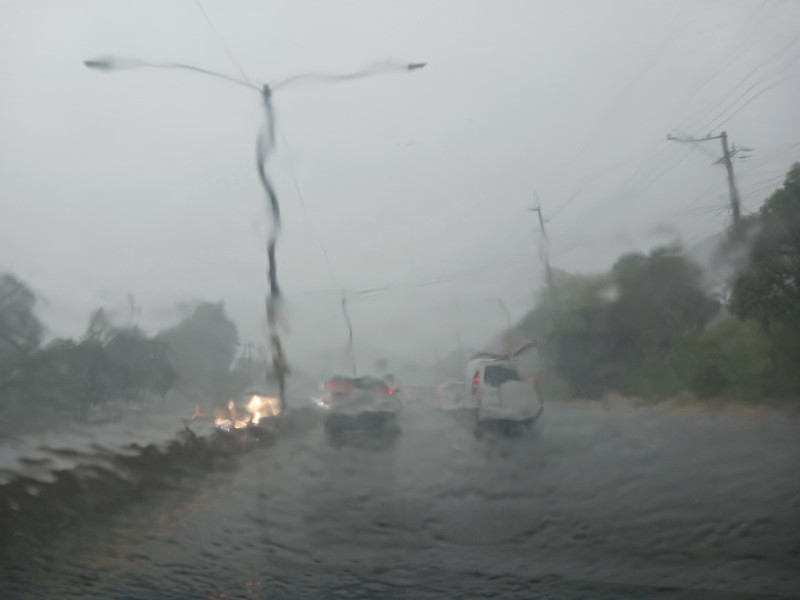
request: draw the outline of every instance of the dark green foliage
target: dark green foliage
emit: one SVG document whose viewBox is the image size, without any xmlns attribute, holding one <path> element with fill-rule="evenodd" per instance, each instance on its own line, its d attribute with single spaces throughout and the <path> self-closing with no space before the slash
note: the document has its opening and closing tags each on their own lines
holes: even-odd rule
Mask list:
<svg viewBox="0 0 800 600">
<path fill-rule="evenodd" d="M 21 415 L 42 419 L 48 416 L 55 421 L 70 417 L 82 420 L 86 418 L 91 408 L 112 400 L 129 401 L 139 399 L 148 394 L 164 395 L 174 385 L 176 374 L 168 359 L 169 350 L 162 342 L 148 337 L 136 328 L 114 328 L 104 317 L 101 310 L 93 315 L 88 332 L 82 340 L 56 339 L 39 349 L 20 348 L 0 361 L 0 410 L 6 410 L 17 419 Z"/>
<path fill-rule="evenodd" d="M 737 233 L 742 238 L 750 237 L 749 266 L 735 279 L 730 305 L 731 311 L 741 319 L 759 323 L 763 341 L 762 346 L 769 362 L 770 370 L 764 381 L 765 393 L 780 396 L 800 394 L 800 344 L 797 340 L 800 335 L 800 163 L 796 163 L 790 170 L 783 185 L 768 198 L 757 216 L 746 221 Z"/>
<path fill-rule="evenodd" d="M 38 347 L 43 333 L 43 327 L 34 312 L 36 296 L 26 284 L 10 274 L 0 274 L 0 361 L 10 354 L 20 351 L 31 351 Z"/>
<path fill-rule="evenodd" d="M 660 248 L 648 255 L 631 254 L 621 257 L 608 275 L 591 277 L 560 275 L 555 287 L 544 294 L 540 306 L 523 321 L 522 328 L 529 327 L 525 334 L 542 340 L 543 352 L 559 375 L 570 385 L 573 394 L 582 397 L 597 397 L 607 391 L 630 387 L 631 374 L 649 361 L 667 356 L 681 339 L 701 330 L 719 311 L 719 303 L 707 297 L 700 287 L 701 270 L 682 255 L 679 248 Z"/>
<path fill-rule="evenodd" d="M 225 314 L 221 304 L 201 303 L 193 313 L 173 328 L 152 338 L 136 326 L 120 327 L 113 325 L 101 308 L 92 314 L 85 334 L 81 340 L 57 339 L 40 348 L 43 329 L 33 310 L 36 298 L 27 286 L 11 275 L 0 275 L 0 414 L 5 424 L 15 428 L 61 422 L 65 418 L 85 419 L 93 408 L 113 400 L 117 404 L 164 395 L 179 384 L 183 389 L 200 390 L 200 395 L 219 403 L 247 388 L 249 372 L 230 368 L 237 350 L 238 334 L 235 325 Z"/>
<path fill-rule="evenodd" d="M 105 350 L 115 369 L 119 389 L 134 397 L 139 395 L 144 391 L 154 392 L 162 396 L 171 389 L 177 378 L 177 373 L 172 363 L 172 351 L 162 340 L 148 338 L 139 328 L 124 328 L 116 331 L 105 344 Z"/>
<path fill-rule="evenodd" d="M 561 396 L 596 397 L 610 391 L 650 398 L 665 398 L 689 391 L 700 397 L 752 400 L 796 398 L 800 391 L 800 198 L 800 164 L 793 165 L 783 186 L 767 199 L 759 214 L 745 218 L 718 250 L 723 263 L 738 266 L 739 274 L 732 282 L 732 292 L 728 310 L 739 320 L 720 316 L 721 305 L 703 289 L 703 272 L 675 247 L 659 248 L 647 255 L 635 253 L 622 256 L 607 274 L 592 277 L 557 273 L 554 286 L 543 293 L 537 306 L 518 325 L 523 335 L 538 340 L 546 371 L 554 372 Z M 719 315 L 718 323 L 709 325 Z"/>
<path fill-rule="evenodd" d="M 765 323 L 777 321 L 800 328 L 800 162 L 788 172 L 783 188 L 777 190 L 767 199 L 758 216 L 745 224 L 746 229 L 754 234 L 750 250 L 750 265 L 735 281 L 730 307 L 733 313 L 743 319 L 752 319 Z"/>
<path fill-rule="evenodd" d="M 237 353 L 239 338 L 236 326 L 225 313 L 223 303 L 201 303 L 195 309 L 193 313 L 174 327 L 160 333 L 156 339 L 171 349 L 171 361 L 178 375 L 178 384 L 183 387 L 192 389 L 196 394 L 209 399 L 220 400 L 240 392 L 241 377 L 231 372 L 231 366 Z"/>
<path fill-rule="evenodd" d="M 695 371 L 690 382 L 690 389 L 696 393 L 699 397 L 721 397 L 728 389 L 730 382 L 724 373 L 721 367 L 715 364 L 701 364 Z"/>
<path fill-rule="evenodd" d="M 729 311 L 741 320 L 724 318 L 709 328 L 709 324 L 719 313 L 721 305 L 703 290 L 701 269 L 692 263 L 675 247 L 658 249 L 648 254 L 631 254 L 621 257 L 607 275 L 589 277 L 558 274 L 555 286 L 543 293 L 537 308 L 527 315 L 519 327 L 524 335 L 539 340 L 544 360 L 569 387 L 569 396 L 596 397 L 610 391 L 651 398 L 665 398 L 689 391 L 702 398 L 735 398 L 754 401 L 796 397 L 800 391 L 800 203 L 800 164 L 793 165 L 783 186 L 768 198 L 759 214 L 745 218 L 719 250 L 731 264 L 745 265 L 733 281 Z M 742 264 L 739 257 L 747 255 L 748 260 Z"/>
</svg>

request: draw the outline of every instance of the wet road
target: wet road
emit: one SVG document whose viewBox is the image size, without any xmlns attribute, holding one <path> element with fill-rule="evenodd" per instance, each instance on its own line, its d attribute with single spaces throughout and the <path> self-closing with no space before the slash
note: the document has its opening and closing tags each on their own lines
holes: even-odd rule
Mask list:
<svg viewBox="0 0 800 600">
<path fill-rule="evenodd" d="M 800 597 L 800 420 L 770 411 L 713 413 L 656 408 L 605 408 L 597 402 L 548 406 L 534 434 L 521 439 L 479 440 L 451 417 L 418 407 L 403 415 L 403 434 L 394 447 L 327 446 L 321 427 L 281 437 L 274 446 L 244 454 L 235 469 L 188 480 L 176 489 L 158 492 L 112 516 L 91 520 L 83 528 L 5 559 L 1 598 L 457 598 L 757 598 Z"/>
</svg>

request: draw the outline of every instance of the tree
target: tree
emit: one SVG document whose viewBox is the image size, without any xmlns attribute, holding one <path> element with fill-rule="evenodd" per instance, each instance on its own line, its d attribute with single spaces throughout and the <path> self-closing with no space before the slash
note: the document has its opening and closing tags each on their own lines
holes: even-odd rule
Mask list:
<svg viewBox="0 0 800 600">
<path fill-rule="evenodd" d="M 536 309 L 527 315 L 521 325 L 531 338 L 542 340 L 541 349 L 544 357 L 570 385 L 574 394 L 591 397 L 625 386 L 632 373 L 648 360 L 666 356 L 682 338 L 703 329 L 720 308 L 719 303 L 707 297 L 701 288 L 702 271 L 686 258 L 679 247 L 657 248 L 649 254 L 634 253 L 621 256 L 608 274 L 596 276 L 574 276 L 560 275 L 553 287 L 544 292 Z"/>
<path fill-rule="evenodd" d="M 800 331 L 800 163 L 795 163 L 787 174 L 784 184 L 767 199 L 756 218 L 747 222 L 746 226 L 755 232 L 750 251 L 750 264 L 735 280 L 730 305 L 730 311 L 742 320 L 752 319 L 758 322 L 763 332 L 771 365 L 775 366 L 777 360 L 772 326 L 776 323 L 791 330 L 790 335 L 795 338 Z"/>
<path fill-rule="evenodd" d="M 157 393 L 163 397 L 175 383 L 177 376 L 174 366 L 170 362 L 170 349 L 163 340 L 148 338 L 138 327 L 130 327 L 110 331 L 107 340 L 103 346 L 110 360 L 116 393 L 129 399 L 139 398 L 146 391 Z"/>
<path fill-rule="evenodd" d="M 84 339 L 91 339 L 101 341 L 107 341 L 111 335 L 113 335 L 114 328 L 111 322 L 107 316 L 103 308 L 99 308 L 92 313 L 87 329 L 84 335 Z"/>
<path fill-rule="evenodd" d="M 574 395 L 586 397 L 596 396 L 607 388 L 609 377 L 609 363 L 606 359 L 608 339 L 606 322 L 610 301 L 608 291 L 610 285 L 608 275 L 588 276 L 558 273 L 553 286 L 543 292 L 538 306 L 522 322 L 523 335 L 540 342 L 541 353 L 545 359 L 568 383 Z"/>
<path fill-rule="evenodd" d="M 193 313 L 174 327 L 159 333 L 156 339 L 171 349 L 171 361 L 178 375 L 178 382 L 186 386 L 196 386 L 214 396 L 224 395 L 227 391 L 231 365 L 236 355 L 239 339 L 237 327 L 226 314 L 222 303 L 211 303 L 205 302 L 198 305 Z"/>
<path fill-rule="evenodd" d="M 34 312 L 36 297 L 28 285 L 11 274 L 0 274 L 0 362 L 10 353 L 17 351 L 31 351 L 39 346 L 43 332 L 43 326 Z"/>
<path fill-rule="evenodd" d="M 135 327 L 116 328 L 100 308 L 93 313 L 84 336 L 78 341 L 61 338 L 52 341 L 44 347 L 39 347 L 41 326 L 32 311 L 35 298 L 25 286 L 13 278 L 3 277 L 0 281 L 6 303 L 0 313 L 0 322 L 12 324 L 4 330 L 5 352 L 0 357 L 0 410 L 4 410 L 4 418 L 11 420 L 18 426 L 25 424 L 35 426 L 60 420 L 66 413 L 82 421 L 88 416 L 91 408 L 116 399 L 137 399 L 147 392 L 163 395 L 175 385 L 176 373 L 170 355 L 170 349 L 164 341 L 148 337 L 143 331 Z M 27 326 L 19 325 L 27 319 Z"/>
<path fill-rule="evenodd" d="M 700 331 L 720 309 L 719 302 L 707 297 L 701 288 L 702 272 L 700 268 L 685 257 L 679 246 L 657 248 L 648 256 L 641 254 L 631 254 L 621 257 L 612 269 L 611 276 L 616 286 L 619 296 L 612 306 L 609 324 L 616 337 L 618 351 L 629 355 L 627 360 L 634 361 L 644 353 L 664 353 L 671 349 L 675 342 L 688 334 Z"/>
<path fill-rule="evenodd" d="M 85 340 L 77 342 L 59 337 L 37 352 L 29 355 L 19 372 L 19 376 L 9 390 L 19 403 L 23 401 L 28 412 L 39 412 L 52 418 L 54 413 L 68 412 L 81 421 L 87 416 L 90 408 L 105 402 L 110 398 L 114 390 L 114 366 L 102 344 L 96 340 Z"/>
<path fill-rule="evenodd" d="M 762 207 L 756 223 L 757 231 L 750 251 L 751 265 L 735 280 L 730 309 L 742 319 L 754 319 L 764 323 L 780 321 L 800 326 L 800 163 L 796 163 L 789 172 L 782 187 L 774 192 Z"/>
</svg>

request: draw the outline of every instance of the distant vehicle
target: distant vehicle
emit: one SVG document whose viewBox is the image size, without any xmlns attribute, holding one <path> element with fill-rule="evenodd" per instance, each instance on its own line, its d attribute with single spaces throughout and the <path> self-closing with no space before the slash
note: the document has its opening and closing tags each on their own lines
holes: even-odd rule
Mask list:
<svg viewBox="0 0 800 600">
<path fill-rule="evenodd" d="M 385 437 L 395 437 L 399 432 L 398 417 L 402 409 L 402 404 L 395 389 L 389 386 L 384 380 L 373 377 L 346 377 L 336 376 L 323 383 L 322 393 L 316 404 L 325 410 L 324 427 L 329 441 L 335 443 L 353 435 L 363 435 Z"/>
<path fill-rule="evenodd" d="M 446 410 L 455 410 L 462 406 L 465 394 L 465 385 L 463 381 L 450 381 L 438 385 L 436 389 L 436 406 L 441 409 Z"/>
<path fill-rule="evenodd" d="M 480 436 L 486 428 L 497 428 L 506 432 L 523 427 L 528 430 L 543 411 L 543 403 L 533 382 L 524 381 L 514 363 L 507 359 L 488 356 L 483 356 L 469 361 L 467 368 L 468 379 L 465 384 L 465 405 L 474 411 L 475 417 L 476 435 Z"/>
</svg>

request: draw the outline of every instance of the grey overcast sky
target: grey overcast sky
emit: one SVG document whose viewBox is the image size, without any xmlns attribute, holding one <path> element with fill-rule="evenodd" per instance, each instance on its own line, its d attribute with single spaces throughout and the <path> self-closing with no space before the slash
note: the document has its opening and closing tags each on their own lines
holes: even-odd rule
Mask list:
<svg viewBox="0 0 800 600">
<path fill-rule="evenodd" d="M 535 213 L 527 212 L 538 192 L 546 218 L 554 266 L 587 273 L 605 269 L 625 250 L 645 250 L 679 238 L 689 245 L 725 226 L 727 189 L 718 141 L 695 145 L 665 141 L 669 132 L 698 136 L 728 130 L 732 144 L 754 150 L 735 166 L 746 212 L 755 210 L 800 153 L 800 3 L 792 1 L 683 0 L 421 1 L 202 1 L 217 34 L 194 1 L 0 0 L 0 267 L 28 281 L 41 298 L 40 311 L 52 335 L 79 335 L 93 309 L 103 305 L 125 320 L 128 292 L 142 309 L 140 324 L 153 331 L 180 318 L 178 306 L 199 299 L 224 301 L 244 340 L 263 341 L 267 216 L 254 165 L 255 136 L 262 122 L 258 93 L 189 72 L 146 69 L 101 73 L 84 68 L 82 60 L 108 54 L 149 60 L 182 62 L 237 75 L 231 53 L 251 80 L 270 83 L 305 72 L 348 72 L 379 60 L 428 61 L 426 69 L 333 84 L 307 85 L 275 93 L 279 146 L 269 168 L 280 195 L 285 221 L 277 255 L 287 302 L 287 353 L 296 362 L 340 361 L 347 335 L 340 311 L 341 289 L 347 290 L 361 365 L 380 355 L 426 362 L 455 347 L 457 331 L 468 346 L 478 347 L 506 324 L 499 297 L 517 319 L 532 305 L 543 280 Z"/>
</svg>

